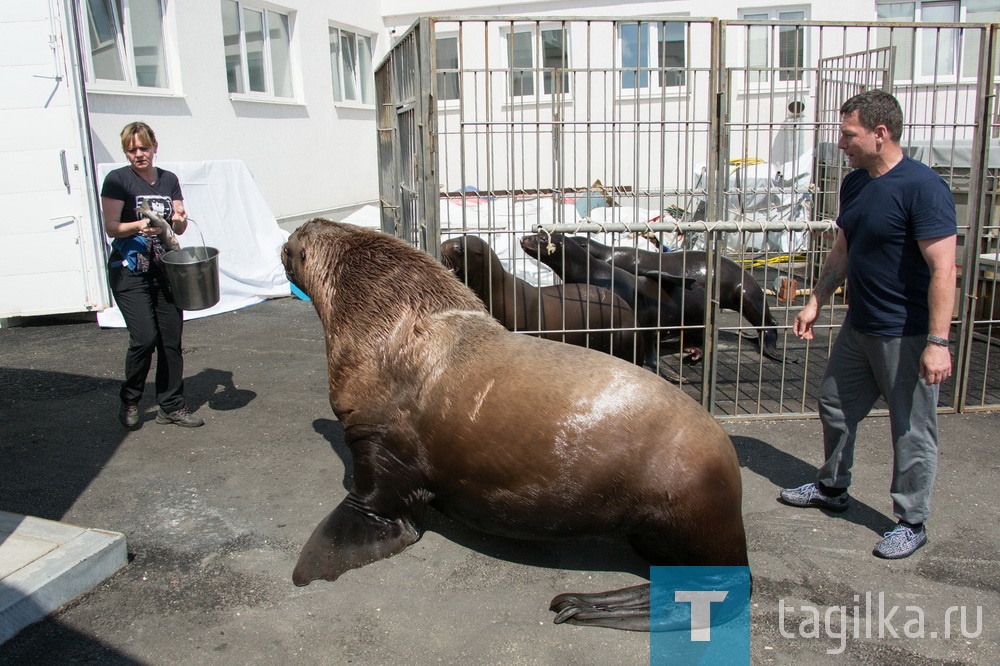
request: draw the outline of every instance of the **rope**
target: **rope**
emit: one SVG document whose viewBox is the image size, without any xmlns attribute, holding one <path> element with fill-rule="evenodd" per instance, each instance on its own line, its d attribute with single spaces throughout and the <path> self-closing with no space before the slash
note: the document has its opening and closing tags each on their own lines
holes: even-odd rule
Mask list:
<svg viewBox="0 0 1000 666">
<path fill-rule="evenodd" d="M 546 254 L 553 254 L 556 250 L 555 246 L 551 240 L 551 234 L 548 230 L 543 227 L 540 227 L 539 232 L 540 234 L 544 234 L 546 241 Z"/>
</svg>

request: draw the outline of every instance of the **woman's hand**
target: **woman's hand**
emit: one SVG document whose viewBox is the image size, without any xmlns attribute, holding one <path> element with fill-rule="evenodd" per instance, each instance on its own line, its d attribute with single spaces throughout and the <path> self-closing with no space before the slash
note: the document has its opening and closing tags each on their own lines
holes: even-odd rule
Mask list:
<svg viewBox="0 0 1000 666">
<path fill-rule="evenodd" d="M 188 218 L 186 210 L 181 200 L 175 200 L 172 202 L 173 206 L 173 213 L 170 219 L 171 227 L 176 234 L 183 234 L 188 225 Z"/>
</svg>

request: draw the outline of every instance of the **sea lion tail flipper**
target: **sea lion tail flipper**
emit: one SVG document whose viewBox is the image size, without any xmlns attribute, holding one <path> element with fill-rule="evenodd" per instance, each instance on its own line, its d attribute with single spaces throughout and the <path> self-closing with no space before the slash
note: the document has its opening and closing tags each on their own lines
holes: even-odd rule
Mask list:
<svg viewBox="0 0 1000 666">
<path fill-rule="evenodd" d="M 791 357 L 783 357 L 777 348 L 777 331 L 773 328 L 766 328 L 763 332 L 757 339 L 761 354 L 767 358 L 778 362 L 795 363 L 799 363 L 798 359 Z"/>
<path fill-rule="evenodd" d="M 777 331 L 773 328 L 763 329 L 762 334 L 758 336 L 758 342 L 762 354 L 769 359 L 777 361 L 783 361 L 777 349 Z"/>
<path fill-rule="evenodd" d="M 293 574 L 293 582 L 300 587 L 317 579 L 334 580 L 347 571 L 393 555 L 420 539 L 421 532 L 414 524 L 402 519 L 386 519 L 372 512 L 355 495 L 348 495 L 315 529 L 301 552 Z"/>
<path fill-rule="evenodd" d="M 602 593 L 587 594 L 567 593 L 556 596 L 550 604 L 550 610 L 556 612 L 554 623 L 558 624 L 566 622 L 574 624 L 605 627 L 623 630 L 642 631 L 650 631 L 650 586 L 646 584 Z"/>
<path fill-rule="evenodd" d="M 549 609 L 557 613 L 554 622 L 606 627 L 624 630 L 661 632 L 666 631 L 690 631 L 692 627 L 692 609 L 691 604 L 678 599 L 674 588 L 652 590 L 648 584 L 606 592 L 591 594 L 561 594 L 553 599 Z M 710 624 L 716 626 L 729 622 L 747 611 L 752 580 L 748 567 L 745 572 L 716 575 L 709 574 L 685 582 L 685 591 L 733 591 L 737 594 L 727 594 L 724 600 L 720 599 L 711 612 Z"/>
<path fill-rule="evenodd" d="M 683 384 L 690 384 L 690 380 L 682 376 L 676 371 L 661 362 L 657 368 L 655 365 L 646 365 L 647 369 L 652 371 L 668 381 L 672 383 Z"/>
</svg>

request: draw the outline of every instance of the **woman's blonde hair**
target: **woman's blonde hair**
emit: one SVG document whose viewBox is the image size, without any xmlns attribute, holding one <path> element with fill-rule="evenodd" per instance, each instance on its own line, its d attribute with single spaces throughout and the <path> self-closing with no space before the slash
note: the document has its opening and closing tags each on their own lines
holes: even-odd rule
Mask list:
<svg viewBox="0 0 1000 666">
<path fill-rule="evenodd" d="M 135 121 L 126 125 L 122 130 L 120 135 L 123 151 L 127 152 L 135 137 L 140 142 L 144 145 L 156 147 L 157 143 L 154 131 L 148 124 L 140 121 Z"/>
</svg>

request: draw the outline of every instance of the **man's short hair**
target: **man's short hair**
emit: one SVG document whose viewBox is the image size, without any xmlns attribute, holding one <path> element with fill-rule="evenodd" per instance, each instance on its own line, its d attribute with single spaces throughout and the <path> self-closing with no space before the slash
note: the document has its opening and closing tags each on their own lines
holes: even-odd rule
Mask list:
<svg viewBox="0 0 1000 666">
<path fill-rule="evenodd" d="M 901 106 L 894 96 L 881 90 L 874 89 L 857 94 L 846 101 L 840 108 L 840 114 L 844 116 L 857 112 L 859 123 L 869 131 L 873 131 L 879 125 L 883 125 L 888 129 L 891 139 L 899 144 L 903 129 L 903 116 Z"/>
</svg>

